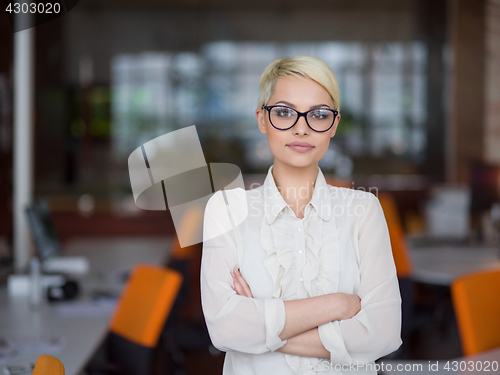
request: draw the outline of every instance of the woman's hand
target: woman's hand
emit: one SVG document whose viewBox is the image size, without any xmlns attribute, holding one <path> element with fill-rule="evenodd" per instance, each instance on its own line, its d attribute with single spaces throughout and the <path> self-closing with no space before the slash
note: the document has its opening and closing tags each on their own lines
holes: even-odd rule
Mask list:
<svg viewBox="0 0 500 375">
<path fill-rule="evenodd" d="M 250 289 L 248 285 L 241 275 L 236 265 L 231 273 L 232 278 L 233 277 L 234 286 L 232 288 L 238 295 L 253 298 L 253 296 Z"/>
<path fill-rule="evenodd" d="M 359 296 L 351 294 L 337 293 L 338 298 L 340 298 L 340 305 L 343 307 L 341 315 L 340 320 L 344 320 L 349 319 L 356 315 L 361 309 L 361 301 Z"/>
</svg>

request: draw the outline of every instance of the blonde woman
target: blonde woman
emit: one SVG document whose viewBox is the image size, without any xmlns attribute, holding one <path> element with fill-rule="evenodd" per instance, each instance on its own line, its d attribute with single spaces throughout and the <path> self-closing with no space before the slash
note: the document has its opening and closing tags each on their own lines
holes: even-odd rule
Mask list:
<svg viewBox="0 0 500 375">
<path fill-rule="evenodd" d="M 253 190 L 235 189 L 216 193 L 207 203 L 204 222 L 204 241 L 201 277 L 203 311 L 213 344 L 226 353 L 223 373 L 229 375 L 333 374 L 350 373 L 376 374 L 375 360 L 396 350 L 401 344 L 401 300 L 387 227 L 378 199 L 371 193 L 328 185 L 317 163 L 325 154 L 340 122 L 338 82 L 327 64 L 313 57 L 297 56 L 275 60 L 265 68 L 260 79 L 260 94 L 256 114 L 259 130 L 267 137 L 274 159 L 263 185 Z M 238 246 L 224 200 L 227 199 L 235 221 L 242 222 L 237 228 L 241 240 Z"/>
</svg>

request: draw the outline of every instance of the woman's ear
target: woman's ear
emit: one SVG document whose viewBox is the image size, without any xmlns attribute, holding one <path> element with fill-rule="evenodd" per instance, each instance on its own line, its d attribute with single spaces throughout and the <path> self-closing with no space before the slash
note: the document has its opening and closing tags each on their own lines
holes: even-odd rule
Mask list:
<svg viewBox="0 0 500 375">
<path fill-rule="evenodd" d="M 335 136 L 338 125 L 340 121 L 341 117 L 340 113 L 339 112 L 335 119 L 334 126 L 333 124 L 331 131 L 332 129 L 331 138 L 333 138 Z"/>
<path fill-rule="evenodd" d="M 255 112 L 259 128 L 260 132 L 263 134 L 267 134 L 267 131 L 264 119 L 264 109 L 260 108 L 257 108 Z"/>
</svg>

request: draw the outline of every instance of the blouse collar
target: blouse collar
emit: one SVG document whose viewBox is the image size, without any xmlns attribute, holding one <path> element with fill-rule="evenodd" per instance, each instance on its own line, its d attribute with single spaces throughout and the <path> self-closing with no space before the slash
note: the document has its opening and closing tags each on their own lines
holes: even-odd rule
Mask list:
<svg viewBox="0 0 500 375">
<path fill-rule="evenodd" d="M 269 169 L 263 185 L 264 191 L 264 211 L 266 220 L 268 224 L 272 224 L 280 212 L 288 205 L 278 190 L 275 183 L 272 173 L 273 164 Z M 332 203 L 329 188 L 322 172 L 318 165 L 318 172 L 312 197 L 309 204 L 313 206 L 317 213 L 323 220 L 328 221 L 331 219 L 332 213 Z"/>
</svg>

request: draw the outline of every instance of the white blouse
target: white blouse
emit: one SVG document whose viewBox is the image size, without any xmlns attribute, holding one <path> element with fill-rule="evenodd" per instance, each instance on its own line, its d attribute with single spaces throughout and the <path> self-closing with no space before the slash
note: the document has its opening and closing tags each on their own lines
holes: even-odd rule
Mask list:
<svg viewBox="0 0 500 375">
<path fill-rule="evenodd" d="M 227 352 L 223 373 L 228 375 L 335 374 L 351 373 L 376 374 L 373 361 L 396 350 L 401 344 L 401 300 L 386 222 L 378 200 L 371 192 L 328 186 L 319 167 L 312 199 L 305 208 L 304 219 L 299 219 L 284 200 L 275 185 L 271 165 L 263 185 L 255 189 L 246 191 L 240 188 L 226 191 L 233 218 L 242 239 L 243 249 L 239 266 L 241 274 L 251 289 L 254 298 L 239 296 L 232 290 L 233 281 L 230 273 L 239 260 L 234 235 L 222 191 L 215 193 L 207 203 L 204 219 L 204 239 L 201 272 L 201 293 L 203 310 L 210 336 L 215 347 Z M 278 338 L 285 325 L 284 301 L 311 297 L 336 292 L 355 294 L 361 298 L 361 310 L 351 319 L 330 322 L 318 327 L 321 342 L 330 353 L 330 359 L 319 359 L 285 354 L 275 351 L 287 342 Z"/>
</svg>

